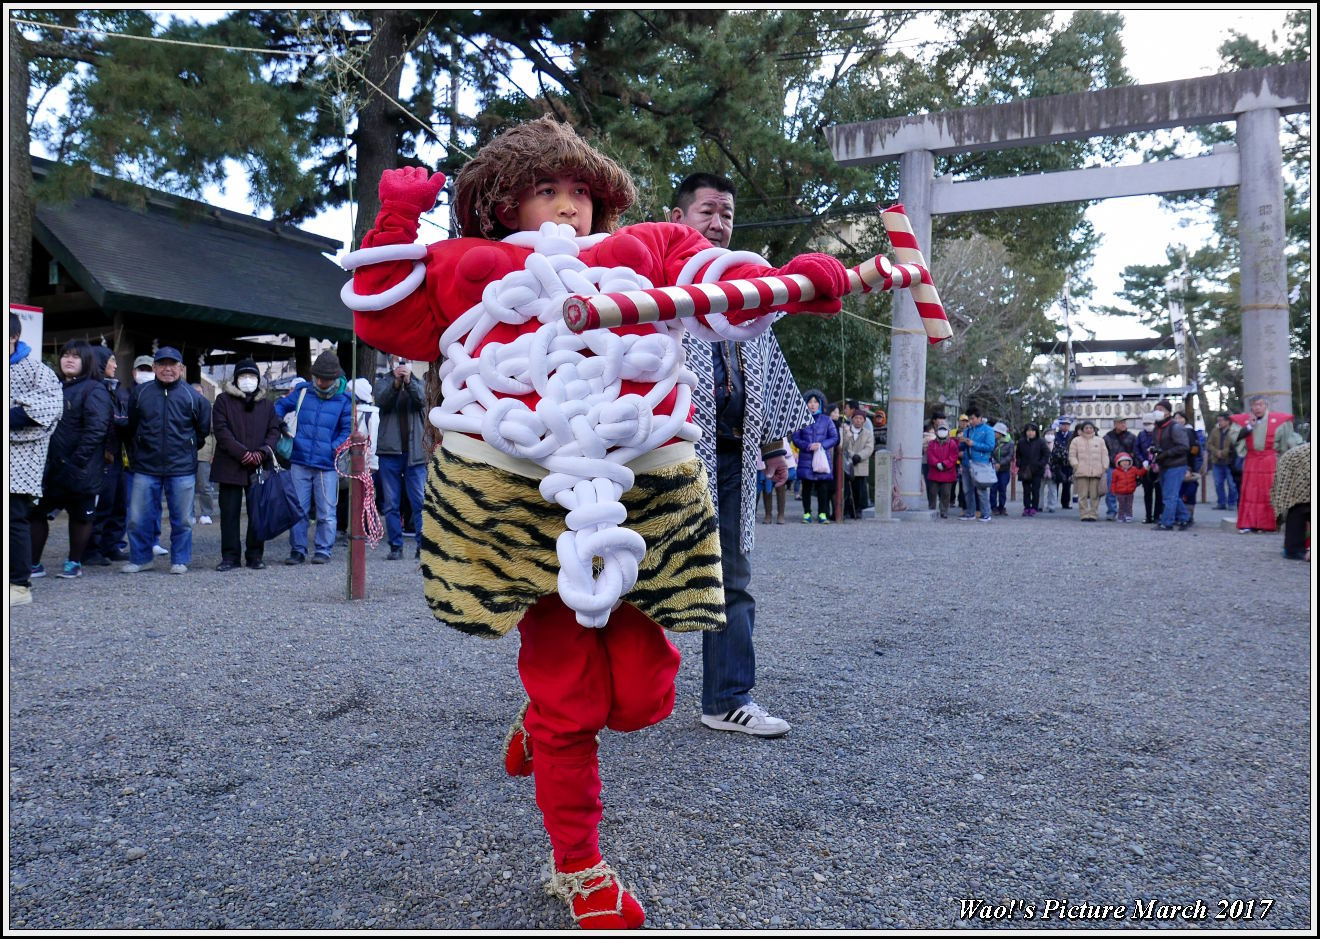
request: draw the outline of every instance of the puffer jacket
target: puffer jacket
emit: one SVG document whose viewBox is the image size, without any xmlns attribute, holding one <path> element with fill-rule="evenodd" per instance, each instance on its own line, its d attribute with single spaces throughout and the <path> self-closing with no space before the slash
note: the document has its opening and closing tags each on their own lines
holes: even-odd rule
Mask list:
<svg viewBox="0 0 1320 939">
<path fill-rule="evenodd" d="M 153 476 L 195 475 L 198 462 L 198 452 L 211 430 L 211 402 L 181 379 L 167 385 L 157 380 L 138 385 L 133 389 L 129 406 L 128 429 L 132 442 L 131 457 L 133 471 Z"/>
<path fill-rule="evenodd" d="M 815 414 L 811 423 L 793 432 L 792 441 L 799 449 L 798 476 L 802 480 L 833 479 L 833 448 L 839 443 L 839 431 L 827 413 L 823 409 Z M 819 443 L 826 453 L 831 468 L 826 473 L 817 473 L 812 468 L 814 453 L 809 450 L 812 443 Z M 821 401 L 826 400 L 823 394 L 813 389 L 804 394 L 804 400 L 814 395 Z"/>
<path fill-rule="evenodd" d="M 271 454 L 279 439 L 279 425 L 275 414 L 274 403 L 266 398 L 262 387 L 248 395 L 243 392 L 231 381 L 225 384 L 215 403 L 213 411 L 213 430 L 215 443 L 210 480 L 217 484 L 248 486 L 255 467 L 244 466 L 241 461 L 246 451 L 265 451 L 265 465 L 269 466 Z"/>
<path fill-rule="evenodd" d="M 942 441 L 937 438 L 928 443 L 926 457 L 928 468 L 928 478 L 930 482 L 939 483 L 952 483 L 956 481 L 958 473 L 957 466 L 959 455 L 959 446 L 956 439 L 949 437 Z M 945 466 L 942 470 L 938 466 L 941 462 Z"/>
<path fill-rule="evenodd" d="M 274 404 L 276 416 L 282 421 L 287 414 L 298 408 L 299 413 L 290 462 L 322 470 L 333 470 L 336 449 L 347 440 L 352 430 L 352 401 L 344 391 L 347 382 L 341 376 L 329 397 L 318 396 L 315 384 L 301 380 L 293 386 L 289 393 Z M 306 391 L 300 410 L 298 406 L 299 394 L 305 387 Z"/>
<path fill-rule="evenodd" d="M 1023 480 L 1042 478 L 1049 458 L 1049 448 L 1045 441 L 1040 437 L 1029 438 L 1025 436 L 1017 442 L 1016 455 L 1019 478 Z"/>
<path fill-rule="evenodd" d="M 1099 478 L 1104 476 L 1108 463 L 1108 452 L 1103 439 L 1093 434 L 1089 438 L 1080 432 L 1074 435 L 1069 443 L 1068 458 L 1075 477 L 1088 478 Z"/>
<path fill-rule="evenodd" d="M 44 493 L 42 485 L 50 440 L 63 414 L 64 398 L 59 380 L 51 369 L 39 360 L 21 340 L 9 361 L 9 392 L 10 424 L 8 454 L 9 468 L 9 490 L 11 494 L 39 497 Z"/>
<path fill-rule="evenodd" d="M 99 494 L 105 469 L 105 443 L 112 427 L 114 406 L 110 393 L 101 381 L 84 376 L 63 383 L 64 409 L 63 416 L 51 438 L 43 485 L 47 494 L 60 493 L 86 495 Z"/>
</svg>

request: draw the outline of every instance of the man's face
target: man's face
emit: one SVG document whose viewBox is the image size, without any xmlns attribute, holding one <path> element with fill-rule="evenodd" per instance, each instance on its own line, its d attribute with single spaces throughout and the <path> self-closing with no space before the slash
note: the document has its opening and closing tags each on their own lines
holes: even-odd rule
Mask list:
<svg viewBox="0 0 1320 939">
<path fill-rule="evenodd" d="M 1255 400 L 1250 404 L 1251 411 L 1257 419 L 1261 419 L 1265 417 L 1268 408 L 1267 403 L 1263 400 Z"/>
<path fill-rule="evenodd" d="M 1217 418 L 1217 427 L 1222 430 L 1228 428 L 1230 423 L 1229 419 L 1221 416 L 1222 417 Z"/>
<path fill-rule="evenodd" d="M 104 374 L 106 378 L 112 379 L 116 378 L 117 372 L 117 361 L 112 355 L 107 361 L 106 366 L 104 370 Z"/>
<path fill-rule="evenodd" d="M 168 384 L 178 380 L 182 374 L 182 366 L 181 362 L 171 359 L 155 361 L 153 370 L 157 381 Z"/>
<path fill-rule="evenodd" d="M 1127 425 L 1125 420 L 1120 419 L 1120 420 L 1115 421 L 1114 427 L 1115 433 L 1122 434 L 1127 430 Z"/>
<path fill-rule="evenodd" d="M 579 237 L 591 234 L 593 215 L 592 194 L 588 183 L 578 178 L 576 174 L 564 174 L 540 179 L 517 195 L 517 205 L 513 208 L 501 208 L 496 212 L 504 225 L 516 231 L 536 231 L 546 222 L 571 225 Z"/>
<path fill-rule="evenodd" d="M 854 427 L 860 430 L 866 424 L 866 416 L 858 409 L 854 409 L 850 419 Z"/>
<path fill-rule="evenodd" d="M 983 421 L 982 417 L 978 415 L 969 415 L 969 422 L 970 426 L 975 427 L 980 426 Z"/>
<path fill-rule="evenodd" d="M 326 378 L 318 376 L 314 376 L 314 381 L 317 387 L 318 388 L 323 391 L 328 391 L 337 382 L 338 378 Z"/>
<path fill-rule="evenodd" d="M 693 193 L 686 209 L 679 207 L 671 211 L 670 221 L 687 225 L 700 233 L 714 246 L 726 248 L 730 244 L 734 214 L 734 200 L 731 194 L 709 187 L 700 187 Z"/>
</svg>

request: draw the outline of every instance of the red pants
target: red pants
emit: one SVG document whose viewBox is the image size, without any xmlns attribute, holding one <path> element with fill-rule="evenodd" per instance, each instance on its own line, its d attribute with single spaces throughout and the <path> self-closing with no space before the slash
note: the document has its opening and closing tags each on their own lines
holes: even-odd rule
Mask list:
<svg viewBox="0 0 1320 939">
<path fill-rule="evenodd" d="M 531 702 L 523 724 L 532 745 L 536 799 L 552 844 L 556 865 L 599 857 L 598 827 L 602 812 L 596 734 L 605 727 L 626 733 L 658 723 L 672 712 L 680 654 L 657 624 L 626 602 L 614 611 L 606 628 L 583 628 L 556 594 L 540 600 L 520 622 L 519 673 Z"/>
</svg>

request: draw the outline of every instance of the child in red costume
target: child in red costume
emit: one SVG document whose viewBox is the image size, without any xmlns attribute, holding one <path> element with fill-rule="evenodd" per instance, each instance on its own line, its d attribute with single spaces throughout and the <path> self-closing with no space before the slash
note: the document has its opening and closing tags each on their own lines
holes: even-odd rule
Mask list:
<svg viewBox="0 0 1320 939">
<path fill-rule="evenodd" d="M 780 271 L 736 255 L 716 259 L 708 242 L 688 226 L 650 222 L 613 231 L 636 194 L 628 175 L 563 125 L 547 117 L 509 130 L 486 146 L 458 175 L 455 204 L 463 238 L 417 246 L 418 216 L 432 208 L 445 178 L 416 167 L 386 172 L 380 181 L 381 211 L 361 250 L 343 260 L 355 277 L 344 293 L 364 341 L 410 359 L 436 360 L 443 396 L 429 418 L 445 435 L 430 467 L 422 546 L 427 598 L 439 620 L 474 635 L 500 636 L 516 625 L 522 635 L 518 669 L 529 699 L 516 750 L 533 768 L 536 796 L 554 852 L 550 892 L 565 900 L 575 921 L 585 928 L 638 928 L 645 912 L 601 858 L 597 831 L 602 812 L 596 738 L 600 730 L 634 731 L 661 721 L 672 711 L 679 654 L 662 629 L 719 629 L 723 618 L 717 529 L 703 470 L 690 444 L 700 434 L 691 422 L 692 373 L 683 367 L 680 323 L 648 324 L 573 336 L 561 319 L 566 294 L 672 285 L 705 275 L 728 279 L 794 272 L 811 278 L 819 299 L 786 310 L 833 314 L 848 283 L 842 264 L 825 255 L 802 255 Z M 704 321 L 701 327 L 749 338 L 771 319 L 762 313 Z"/>
<path fill-rule="evenodd" d="M 1148 470 L 1134 466 L 1132 457 L 1127 452 L 1121 452 L 1116 455 L 1115 461 L 1116 465 L 1111 474 L 1110 490 L 1116 497 L 1118 505 L 1118 521 L 1128 523 L 1133 519 L 1132 510 L 1135 490 L 1141 477 L 1145 475 Z"/>
</svg>

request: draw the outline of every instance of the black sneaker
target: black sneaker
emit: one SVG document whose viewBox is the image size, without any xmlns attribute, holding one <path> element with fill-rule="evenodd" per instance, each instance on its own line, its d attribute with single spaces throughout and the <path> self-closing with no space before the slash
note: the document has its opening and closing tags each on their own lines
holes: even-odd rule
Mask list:
<svg viewBox="0 0 1320 939">
<path fill-rule="evenodd" d="M 389 551 L 387 558 L 387 560 L 397 560 L 402 558 L 402 546 L 392 546 Z"/>
<path fill-rule="evenodd" d="M 84 566 L 111 566 L 112 560 L 100 554 L 89 554 L 84 556 L 83 562 Z"/>
<path fill-rule="evenodd" d="M 303 554 L 298 552 L 292 552 L 284 563 L 287 565 L 299 565 L 305 563 L 307 557 Z"/>
<path fill-rule="evenodd" d="M 247 559 L 246 566 L 252 570 L 260 570 L 265 569 L 266 566 L 261 558 L 257 558 L 253 559 Z"/>
<path fill-rule="evenodd" d="M 311 563 L 316 564 L 324 564 L 330 561 L 332 556 L 318 553 L 313 556 Z"/>
<path fill-rule="evenodd" d="M 216 570 L 219 572 L 225 572 L 233 570 L 238 566 L 236 564 L 228 560 L 223 560 L 217 565 Z"/>
</svg>

